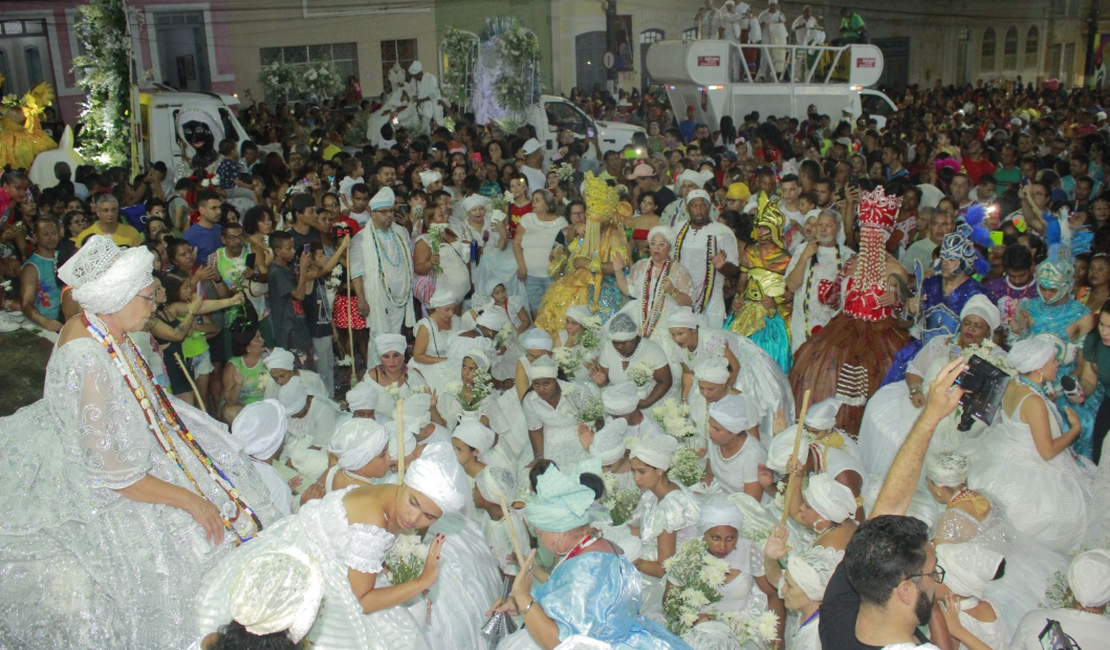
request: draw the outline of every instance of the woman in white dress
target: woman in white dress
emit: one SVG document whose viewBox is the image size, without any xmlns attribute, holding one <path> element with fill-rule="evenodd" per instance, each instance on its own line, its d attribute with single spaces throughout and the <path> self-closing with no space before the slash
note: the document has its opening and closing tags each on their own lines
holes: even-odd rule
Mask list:
<svg viewBox="0 0 1110 650">
<path fill-rule="evenodd" d="M 405 356 L 407 341 L 403 335 L 382 333 L 375 335 L 373 343 L 380 360 L 379 365 L 367 369 L 363 381 L 376 392 L 375 420 L 382 424 L 392 422 L 396 415 L 396 405 L 399 400 L 408 399 L 412 394 L 425 392 L 429 389 L 423 375 L 412 363 L 406 363 Z"/>
<path fill-rule="evenodd" d="M 512 577 L 519 573 L 521 559 L 515 555 L 515 548 L 527 549 L 529 542 L 528 531 L 521 512 L 515 508 L 523 508 L 523 503 L 514 501 L 517 490 L 517 480 L 511 471 L 498 467 L 485 467 L 475 479 L 474 502 L 478 509 L 476 520 L 483 529 L 487 545 L 498 563 L 501 573 Z M 502 504 L 508 506 L 508 510 L 503 509 Z"/>
<path fill-rule="evenodd" d="M 596 361 L 599 353 L 601 328 L 603 324 L 597 316 L 592 315 L 586 305 L 573 305 L 567 308 L 564 328 L 558 332 L 558 339 L 555 343 L 555 348 L 564 348 L 568 349 L 560 354 L 567 354 L 569 358 L 577 359 L 580 363 L 573 373 L 568 374 L 568 378 L 578 382 L 592 382 L 588 365 Z"/>
<path fill-rule="evenodd" d="M 785 650 L 822 650 L 818 631 L 820 616 L 820 606 L 829 581 L 841 558 L 838 552 L 823 546 L 815 546 L 802 551 L 789 552 L 782 588 L 784 604 L 790 613 L 787 618 L 785 634 Z"/>
<path fill-rule="evenodd" d="M 470 246 L 448 226 L 451 214 L 442 210 L 439 206 L 435 206 L 430 222 L 432 226 L 440 224 L 447 228 L 442 232 L 438 253 L 432 250 L 431 234 L 425 233 L 416 239 L 413 246 L 413 270 L 416 275 L 426 276 L 433 274 L 435 291 L 446 290 L 457 297 L 455 302 L 460 302 L 469 292 L 471 287 L 470 264 Z M 424 295 L 417 298 L 424 299 Z M 431 310 L 430 305 L 425 306 Z"/>
<path fill-rule="evenodd" d="M 520 296 L 509 293 L 507 285 L 504 281 L 498 278 L 488 278 L 480 282 L 476 278 L 475 283 L 476 289 L 472 297 L 471 309 L 464 316 L 463 328 L 473 327 L 479 314 L 488 309 L 495 309 L 503 312 L 517 334 L 521 334 L 530 328 L 532 323 L 527 307 L 526 300 Z"/>
<path fill-rule="evenodd" d="M 340 490 L 352 485 L 359 486 L 371 485 L 373 479 L 380 479 L 389 472 L 388 435 L 384 427 L 372 419 L 355 417 L 339 426 L 327 448 L 330 457 L 335 458 L 336 462 L 321 478 L 324 494 Z"/>
<path fill-rule="evenodd" d="M 607 491 L 607 498 L 614 498 L 617 492 L 633 490 L 640 492 L 636 485 L 631 465 L 626 453 L 626 435 L 628 428 L 627 422 L 622 418 L 613 418 L 595 433 L 588 429 L 580 434 L 583 444 L 587 449 L 591 457 L 601 462 Z"/>
<path fill-rule="evenodd" d="M 711 497 L 702 506 L 699 518 L 698 531 L 702 536 L 711 555 L 728 563 L 729 570 L 724 584 L 718 588 L 721 598 L 715 606 L 718 611 L 742 612 L 753 606 L 758 610 L 771 609 L 782 621 L 785 614 L 777 588 L 769 582 L 765 576 L 763 551 L 758 544 L 741 536 L 744 526 L 744 516 L 740 509 L 731 501 L 722 497 Z"/>
<path fill-rule="evenodd" d="M 764 500 L 764 490 L 759 481 L 759 466 L 766 463 L 767 455 L 759 440 L 749 433 L 756 423 L 749 413 L 749 401 L 738 395 L 729 395 L 710 405 L 708 412 L 708 432 L 709 436 L 708 461 L 703 481 L 712 490 L 729 494 L 744 492 L 759 502 Z"/>
<path fill-rule="evenodd" d="M 209 571 L 197 596 L 197 620 L 202 632 L 211 631 L 230 618 L 229 587 L 239 568 L 256 556 L 276 548 L 294 546 L 319 563 L 324 577 L 324 598 L 327 602 L 307 637 L 315 649 L 368 648 L 379 650 L 411 650 L 430 647 L 424 620 L 418 621 L 405 603 L 435 586 L 440 572 L 440 554 L 445 541 L 441 535 L 431 542 L 422 575 L 408 582 L 389 586 L 385 571 L 386 556 L 402 531 L 428 527 L 445 515 L 459 511 L 468 495 L 465 475 L 449 445 L 434 442 L 406 470 L 403 484 L 345 488 L 305 505 L 296 516 L 283 519 L 251 544 L 244 545 Z"/>
<path fill-rule="evenodd" d="M 671 480 L 667 475 L 673 455 L 679 446 L 671 436 L 650 436 L 634 440 L 629 446 L 629 457 L 636 486 L 644 492 L 629 522 L 629 530 L 642 541 L 642 556 L 634 565 L 643 575 L 647 585 L 641 611 L 646 616 L 662 622 L 662 603 L 665 584 L 663 563 L 673 556 L 679 545 L 696 536 L 701 502 L 683 486 Z"/>
<path fill-rule="evenodd" d="M 579 439 L 578 429 L 580 414 L 587 400 L 597 398 L 595 389 L 557 380 L 558 366 L 548 357 L 542 357 L 530 366 L 529 373 L 532 383 L 532 391 L 526 394 L 522 403 L 531 445 L 532 457 L 529 461 L 526 454 L 521 454 L 521 461 L 526 461 L 529 468 L 537 459 L 546 458 L 562 468 L 571 468 L 590 457 Z"/>
<path fill-rule="evenodd" d="M 452 340 L 459 332 L 461 328 L 460 318 L 455 315 L 455 308 L 465 294 L 455 294 L 452 290 L 442 287 L 437 287 L 436 291 L 427 304 L 429 315 L 417 322 L 414 331 L 415 340 L 413 345 L 412 366 L 422 374 L 431 389 L 441 393 L 444 386 L 451 379 L 446 364 Z"/>
<path fill-rule="evenodd" d="M 997 552 L 975 543 L 955 543 L 936 546 L 937 563 L 945 569 L 944 580 L 936 584 L 934 597 L 939 600 L 943 599 L 942 608 L 950 637 L 958 642 L 949 646 L 956 650 L 980 650 L 985 647 L 995 650 L 1006 649 L 1009 635 L 996 607 L 984 597 L 985 587 L 994 579 L 1003 560 L 1003 556 Z"/>
<path fill-rule="evenodd" d="M 155 311 L 154 256 L 145 248 L 120 249 L 105 235 L 91 238 L 58 272 L 84 312 L 64 325 L 46 368 L 44 399 L 0 420 L 0 443 L 9 455 L 0 474 L 0 570 L 3 574 L 4 606 L 0 610 L 0 645 L 6 648 L 147 649 L 185 648 L 201 635 L 187 613 L 206 568 L 279 518 L 249 457 L 230 441 L 225 425 L 162 391 L 128 334 L 141 332 Z"/>
<path fill-rule="evenodd" d="M 466 232 L 463 236 L 463 240 L 476 241 L 481 252 L 479 261 L 473 273 L 474 286 L 485 287 L 490 281 L 502 284 L 510 295 L 527 305 L 527 295 L 523 284 L 516 277 L 517 265 L 512 242 L 507 225 L 507 215 L 501 210 L 488 211 L 488 200 L 479 195 L 474 195 L 464 200 L 463 207 L 467 212 Z"/>
<path fill-rule="evenodd" d="M 671 370 L 665 353 L 659 345 L 642 337 L 634 320 L 626 313 L 618 313 L 608 324 L 609 343 L 601 343 L 601 350 L 596 362 L 587 366 L 592 380 L 600 387 L 631 381 L 639 387 L 640 409 L 646 410 L 655 404 L 671 391 L 673 386 Z"/>
<path fill-rule="evenodd" d="M 667 319 L 676 307 L 689 307 L 692 303 L 692 281 L 684 266 L 673 261 L 674 233 L 668 226 L 660 225 L 651 229 L 648 234 L 650 256 L 634 263 L 627 277 L 622 274 L 616 276 L 617 285 L 631 300 L 620 310 L 631 315 L 639 323 L 641 335 L 654 341 L 664 348 L 669 338 L 666 329 Z M 618 259 L 613 262 L 618 267 L 622 262 Z"/>
<path fill-rule="evenodd" d="M 786 510 L 791 513 L 790 518 L 816 534 L 810 543 L 802 543 L 800 539 L 790 544 L 791 531 L 785 526 L 776 524 L 773 528 L 764 549 L 766 575 L 772 584 L 779 584 L 782 572 L 778 561 L 785 557 L 791 546 L 798 549 L 821 546 L 831 549 L 838 553 L 838 562 L 859 525 L 852 519 L 858 505 L 850 489 L 825 474 L 816 474 L 809 477 L 808 485 L 801 491 L 802 476 L 797 476 L 792 489 L 788 490 L 785 500 Z M 795 465 L 793 471 L 801 473 Z"/>
<path fill-rule="evenodd" d="M 562 229 L 568 226 L 566 219 L 551 211 L 554 207 L 554 196 L 546 190 L 537 190 L 532 195 L 532 212 L 524 215 L 517 226 L 513 243 L 514 254 L 517 265 L 516 277 L 526 288 L 529 309 L 533 315 L 538 311 L 545 292 L 553 282 L 547 273 L 552 250 L 556 237 Z"/>
</svg>

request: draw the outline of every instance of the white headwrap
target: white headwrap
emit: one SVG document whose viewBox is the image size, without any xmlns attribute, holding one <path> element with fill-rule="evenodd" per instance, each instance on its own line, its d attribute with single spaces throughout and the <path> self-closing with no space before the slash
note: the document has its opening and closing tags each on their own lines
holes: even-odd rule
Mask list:
<svg viewBox="0 0 1110 650">
<path fill-rule="evenodd" d="M 734 528 L 738 533 L 744 528 L 744 514 L 737 505 L 726 498 L 719 496 L 712 496 L 702 504 L 697 528 L 700 535 L 704 535 L 709 529 L 719 526 L 728 526 Z"/>
<path fill-rule="evenodd" d="M 667 242 L 673 250 L 675 244 L 676 238 L 674 230 L 668 226 L 664 225 L 658 225 L 650 229 L 647 239 L 649 244 L 656 235 L 662 236 Z"/>
<path fill-rule="evenodd" d="M 630 341 L 639 336 L 639 328 L 631 317 L 626 313 L 620 312 L 609 321 L 608 328 L 611 340 L 615 342 L 625 342 Z"/>
<path fill-rule="evenodd" d="M 406 416 L 403 435 L 404 441 L 404 456 L 406 457 L 412 454 L 416 450 L 417 444 L 416 435 L 422 426 L 415 422 L 410 422 L 408 417 Z M 388 439 L 387 450 L 391 460 L 396 461 L 401 457 L 399 454 L 399 444 L 397 432 L 397 425 L 395 421 L 391 421 L 383 426 Z"/>
<path fill-rule="evenodd" d="M 806 595 L 810 600 L 817 601 L 823 600 L 824 594 L 830 580 L 844 553 L 835 549 L 819 545 L 814 545 L 803 551 L 791 551 L 787 557 L 787 569 L 792 580 Z"/>
<path fill-rule="evenodd" d="M 638 388 L 634 382 L 626 381 L 605 387 L 602 392 L 602 401 L 604 410 L 611 415 L 616 416 L 628 415 L 637 409 L 639 401 Z"/>
<path fill-rule="evenodd" d="M 379 356 L 383 356 L 388 352 L 396 352 L 404 355 L 407 347 L 407 342 L 404 336 L 399 334 L 383 333 L 374 337 L 375 348 Z"/>
<path fill-rule="evenodd" d="M 694 376 L 697 381 L 702 381 L 713 384 L 727 384 L 730 375 L 727 360 L 723 356 L 719 357 L 707 357 L 694 366 Z"/>
<path fill-rule="evenodd" d="M 420 181 L 425 190 L 429 187 L 442 179 L 442 175 L 437 171 L 425 171 L 420 173 Z"/>
<path fill-rule="evenodd" d="M 507 506 L 516 493 L 516 480 L 514 475 L 511 471 L 501 467 L 493 466 L 486 466 L 475 478 L 476 485 L 483 498 L 493 504 L 500 504 L 500 498 L 504 496 Z"/>
<path fill-rule="evenodd" d="M 470 491 L 464 470 L 457 460 L 452 446 L 445 442 L 435 442 L 426 446 L 420 457 L 413 461 L 404 474 L 404 484 L 428 497 L 440 508 L 443 514 L 454 513 L 463 507 Z"/>
<path fill-rule="evenodd" d="M 690 307 L 681 306 L 674 309 L 668 317 L 667 329 L 674 328 L 683 328 L 696 329 L 698 325 L 696 316 Z"/>
<path fill-rule="evenodd" d="M 992 332 L 999 328 L 1001 320 L 1000 312 L 997 306 L 988 298 L 981 294 L 977 294 L 966 302 L 960 313 L 961 320 L 970 315 L 974 315 L 983 319 L 988 325 Z"/>
<path fill-rule="evenodd" d="M 422 65 L 419 61 L 415 61 L 408 67 L 408 72 L 413 75 L 418 74 L 422 72 Z"/>
<path fill-rule="evenodd" d="M 469 216 L 470 211 L 479 206 L 484 207 L 488 207 L 488 198 L 478 194 L 474 194 L 465 198 L 462 203 L 465 213 Z"/>
<path fill-rule="evenodd" d="M 324 591 L 324 580 L 317 562 L 296 547 L 288 546 L 265 551 L 253 556 L 242 565 L 232 582 L 228 593 L 231 617 L 253 635 L 262 636 L 284 631 L 291 642 L 297 644 L 305 637 L 316 621 Z"/>
<path fill-rule="evenodd" d="M 362 381 L 357 384 L 347 392 L 346 397 L 349 411 L 353 413 L 362 410 L 375 410 L 378 399 L 378 392 L 371 387 L 370 383 L 366 381 Z"/>
<path fill-rule="evenodd" d="M 929 454 L 925 462 L 925 472 L 928 479 L 938 486 L 954 488 L 963 485 L 967 480 L 970 470 L 970 460 L 965 456 L 957 452 L 949 451 Z"/>
<path fill-rule="evenodd" d="M 607 423 L 595 433 L 589 452 L 591 456 L 599 460 L 603 466 L 612 465 L 621 459 L 626 451 L 625 442 L 625 437 L 628 427 L 627 421 L 622 418 L 615 418 Z"/>
<path fill-rule="evenodd" d="M 231 427 L 232 437 L 241 444 L 245 453 L 253 458 L 266 460 L 276 454 L 284 439 L 287 427 L 286 409 L 275 399 L 266 399 L 245 406 L 235 418 Z"/>
<path fill-rule="evenodd" d="M 722 428 L 734 434 L 738 434 L 746 431 L 759 423 L 753 418 L 746 400 L 741 395 L 726 395 L 720 400 L 709 405 L 708 414 L 709 418 L 716 421 Z"/>
<path fill-rule="evenodd" d="M 807 412 L 805 424 L 813 430 L 824 431 L 834 427 L 837 415 L 842 404 L 840 400 L 835 397 L 830 397 L 811 406 Z"/>
<path fill-rule="evenodd" d="M 1007 355 L 1006 359 L 1010 366 L 1020 373 L 1028 373 L 1041 369 L 1056 353 L 1056 347 L 1051 341 L 1041 338 L 1034 337 L 1017 342 Z"/>
<path fill-rule="evenodd" d="M 338 464 L 342 469 L 355 470 L 363 467 L 386 449 L 388 442 L 387 432 L 375 420 L 367 418 L 352 418 L 337 428 L 326 450 L 338 457 Z"/>
<path fill-rule="evenodd" d="M 113 314 L 119 312 L 144 288 L 153 283 L 153 254 L 145 247 L 125 249 L 116 246 L 111 236 L 90 236 L 84 244 L 58 271 L 58 276 L 63 282 L 72 287 L 72 297 L 85 309 L 95 314 Z"/>
<path fill-rule="evenodd" d="M 647 435 L 636 439 L 632 442 L 629 448 L 631 459 L 638 459 L 649 466 L 663 470 L 670 469 L 672 458 L 678 447 L 677 439 L 667 435 Z"/>
<path fill-rule="evenodd" d="M 706 202 L 711 204 L 710 195 L 704 190 L 699 189 L 691 191 L 687 194 L 685 203 L 688 205 L 694 200 L 699 199 L 704 199 Z"/>
<path fill-rule="evenodd" d="M 480 314 L 476 320 L 476 324 L 494 331 L 499 331 L 503 326 L 509 322 L 508 317 L 504 310 L 495 307 L 491 307 L 486 309 Z"/>
<path fill-rule="evenodd" d="M 422 428 L 430 422 L 431 397 L 430 393 L 424 392 L 412 393 L 409 397 L 404 400 L 403 412 L 406 426 L 410 421 L 419 428 Z"/>
<path fill-rule="evenodd" d="M 262 361 L 268 370 L 280 369 L 281 370 L 293 371 L 294 367 L 294 355 L 289 351 L 282 348 L 274 348 Z"/>
<path fill-rule="evenodd" d="M 675 184 L 676 188 L 680 190 L 682 185 L 685 181 L 689 181 L 695 184 L 699 188 L 703 188 L 707 181 L 712 178 L 712 174 L 696 171 L 691 169 L 687 169 L 677 176 Z"/>
<path fill-rule="evenodd" d="M 1076 601 L 1082 606 L 1095 608 L 1105 606 L 1110 600 L 1110 552 L 1102 549 L 1096 549 L 1079 554 L 1071 563 L 1068 569 L 1067 576 L 1069 587 Z"/>
<path fill-rule="evenodd" d="M 553 350 L 553 343 L 551 337 L 546 331 L 536 328 L 532 328 L 523 333 L 519 339 L 521 347 L 526 350 L 541 350 L 549 352 Z"/>
<path fill-rule="evenodd" d="M 294 375 L 289 380 L 279 391 L 278 395 L 278 399 L 285 408 L 290 417 L 300 413 L 305 407 L 307 403 L 308 393 L 303 381 L 299 375 Z"/>
<path fill-rule="evenodd" d="M 490 429 L 479 422 L 472 420 L 468 420 L 457 425 L 451 436 L 458 439 L 477 451 L 481 455 L 486 453 L 496 443 L 496 434 Z"/>
<path fill-rule="evenodd" d="M 534 381 L 538 379 L 555 379 L 558 375 L 558 366 L 553 360 L 547 357 L 540 357 L 528 367 L 527 375 L 530 381 Z"/>
<path fill-rule="evenodd" d="M 839 523 L 854 516 L 857 509 L 855 497 L 850 488 L 836 481 L 826 473 L 818 473 L 810 476 L 808 485 L 802 494 L 806 502 L 824 519 L 834 523 Z"/>
<path fill-rule="evenodd" d="M 444 285 L 439 285 L 436 289 L 426 305 L 428 309 L 433 309 L 456 304 L 459 302 L 458 297 L 449 289 Z"/>
<path fill-rule="evenodd" d="M 792 425 L 772 437 L 767 454 L 766 466 L 776 472 L 785 473 L 787 463 L 793 454 L 794 442 L 797 436 L 798 425 Z M 803 464 L 807 461 L 810 450 L 808 444 L 800 444 L 798 454 L 798 462 Z"/>
<path fill-rule="evenodd" d="M 945 584 L 954 593 L 960 596 L 982 598 L 985 586 L 994 578 L 1003 559 L 1002 555 L 975 542 L 939 544 L 936 548 L 937 563 L 942 565 L 945 571 Z"/>
<path fill-rule="evenodd" d="M 491 360 L 489 354 L 480 347 L 470 347 L 463 355 L 463 359 L 470 358 L 480 369 L 489 370 L 491 366 Z"/>
<path fill-rule="evenodd" d="M 392 189 L 387 186 L 381 188 L 371 199 L 369 203 L 369 209 L 373 211 L 391 208 L 394 206 L 396 199 L 395 194 Z"/>
<path fill-rule="evenodd" d="M 584 305 L 573 305 L 567 308 L 565 316 L 568 319 L 572 319 L 584 327 L 591 328 L 600 327 L 601 323 L 600 318 L 591 314 L 588 308 Z"/>
</svg>

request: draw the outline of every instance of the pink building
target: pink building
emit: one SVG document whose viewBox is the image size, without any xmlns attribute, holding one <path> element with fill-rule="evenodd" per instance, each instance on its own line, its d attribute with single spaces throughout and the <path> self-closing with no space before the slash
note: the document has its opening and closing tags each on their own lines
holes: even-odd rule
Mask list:
<svg viewBox="0 0 1110 650">
<path fill-rule="evenodd" d="M 181 2 L 173 0 L 130 0 L 129 5 L 134 11 L 132 30 L 133 47 L 137 54 L 139 72 L 150 77 L 140 85 L 162 84 L 182 90 L 232 93 L 236 91 L 225 0 L 210 0 L 202 2 Z M 2 94 L 21 94 L 40 81 L 52 82 L 57 94 L 56 106 L 63 121 L 72 124 L 77 121 L 83 93 L 76 83 L 73 58 L 83 50 L 74 30 L 78 7 L 87 3 L 76 0 L 43 0 L 32 3 L 0 3 L 0 73 L 4 78 Z"/>
</svg>

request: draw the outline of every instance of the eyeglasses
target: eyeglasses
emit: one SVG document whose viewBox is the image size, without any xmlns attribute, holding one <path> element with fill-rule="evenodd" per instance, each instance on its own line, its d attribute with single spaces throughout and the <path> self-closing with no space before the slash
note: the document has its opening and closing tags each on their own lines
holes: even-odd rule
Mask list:
<svg viewBox="0 0 1110 650">
<path fill-rule="evenodd" d="M 946 572 L 941 565 L 937 564 L 935 567 L 933 572 L 913 574 L 907 577 L 907 579 L 929 576 L 937 584 L 943 584 Z"/>
<path fill-rule="evenodd" d="M 141 293 L 136 296 L 148 301 L 152 304 L 156 304 L 156 295 L 146 295 Z"/>
</svg>

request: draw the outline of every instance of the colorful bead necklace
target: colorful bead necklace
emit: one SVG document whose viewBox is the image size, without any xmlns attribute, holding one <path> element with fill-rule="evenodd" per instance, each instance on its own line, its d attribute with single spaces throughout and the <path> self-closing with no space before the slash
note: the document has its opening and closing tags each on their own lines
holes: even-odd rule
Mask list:
<svg viewBox="0 0 1110 650">
<path fill-rule="evenodd" d="M 395 307 L 405 307 L 409 300 L 409 290 L 403 292 L 400 298 L 395 297 L 387 282 L 383 264 L 383 259 L 393 267 L 398 267 L 403 265 L 406 257 L 398 250 L 398 259 L 395 263 L 389 256 L 385 246 L 379 246 L 379 236 L 375 227 L 371 227 L 371 236 L 374 246 L 377 262 L 379 280 L 386 294 L 388 301 Z M 400 243 L 391 226 L 389 232 L 392 240 L 397 242 L 398 248 L 400 248 Z M 406 275 L 407 282 L 411 283 L 411 268 Z"/>
<path fill-rule="evenodd" d="M 694 303 L 697 307 L 696 312 L 704 313 L 712 297 L 716 270 L 712 263 L 713 258 L 717 252 L 717 237 L 709 236 L 706 243 L 706 270 L 700 295 L 695 298 Z M 675 249 L 675 261 L 680 261 L 684 240 L 690 229 L 690 222 L 686 221 L 680 230 L 676 238 Z"/>
<path fill-rule="evenodd" d="M 666 296 L 659 298 L 659 286 L 664 278 L 668 278 L 671 267 L 671 260 L 666 260 L 653 286 L 652 279 L 654 264 L 648 264 L 641 303 L 642 317 L 642 336 L 650 337 L 656 326 L 661 316 Z"/>
<path fill-rule="evenodd" d="M 807 276 L 803 297 L 803 315 L 804 335 L 808 337 L 810 332 L 809 321 L 809 306 L 814 273 L 818 258 L 818 253 L 813 256 L 807 271 Z M 839 245 L 834 245 L 837 277 L 839 277 L 842 266 L 841 254 Z"/>
</svg>

